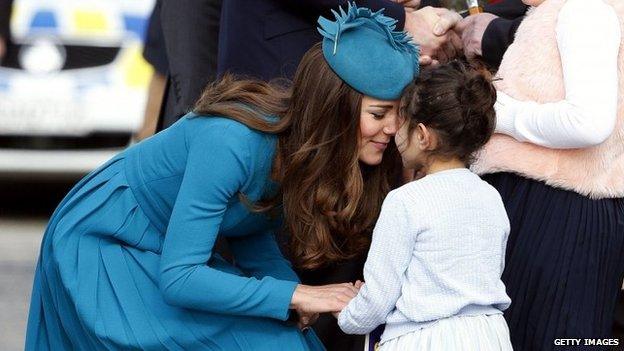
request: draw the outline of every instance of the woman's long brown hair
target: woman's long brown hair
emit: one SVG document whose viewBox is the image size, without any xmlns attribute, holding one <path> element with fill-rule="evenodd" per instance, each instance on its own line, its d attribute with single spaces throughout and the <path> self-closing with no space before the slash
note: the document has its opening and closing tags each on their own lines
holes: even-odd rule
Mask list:
<svg viewBox="0 0 624 351">
<path fill-rule="evenodd" d="M 384 198 L 390 189 L 390 182 L 400 169 L 397 163 L 397 152 L 394 144 L 387 149 L 380 166 L 365 166 L 358 161 L 360 108 L 362 96 L 347 85 L 334 73 L 324 59 L 319 43 L 306 53 L 298 68 L 290 89 L 285 89 L 284 85 L 250 80 L 236 80 L 228 76 L 206 89 L 196 105 L 195 112 L 204 115 L 226 116 L 257 130 L 278 135 L 278 143 L 274 165 L 274 179 L 281 184 L 279 197 L 255 204 L 257 209 L 266 210 L 282 203 L 284 212 L 284 229 L 289 235 L 291 260 L 301 269 L 313 269 L 365 253 L 370 243 L 370 235 Z M 267 115 L 278 116 L 278 121 L 272 122 L 265 119 Z"/>
</svg>

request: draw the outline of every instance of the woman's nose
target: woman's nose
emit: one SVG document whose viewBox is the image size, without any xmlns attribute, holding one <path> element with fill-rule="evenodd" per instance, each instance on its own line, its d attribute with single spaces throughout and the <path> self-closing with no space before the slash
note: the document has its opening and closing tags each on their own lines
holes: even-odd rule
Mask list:
<svg viewBox="0 0 624 351">
<path fill-rule="evenodd" d="M 390 135 L 395 135 L 397 132 L 399 128 L 399 120 L 398 116 L 395 116 L 388 118 L 388 120 L 384 126 L 383 131 L 385 134 Z"/>
</svg>

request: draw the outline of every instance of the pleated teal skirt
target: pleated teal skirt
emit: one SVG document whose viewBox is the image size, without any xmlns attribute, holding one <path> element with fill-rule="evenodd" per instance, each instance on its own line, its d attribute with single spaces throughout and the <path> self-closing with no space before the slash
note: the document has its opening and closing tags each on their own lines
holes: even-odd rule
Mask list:
<svg viewBox="0 0 624 351">
<path fill-rule="evenodd" d="M 324 350 L 313 332 L 301 332 L 297 328 L 282 321 L 266 318 L 216 314 L 174 307 L 165 303 L 158 285 L 160 254 L 164 235 L 152 225 L 138 204 L 124 174 L 124 158 L 121 154 L 79 182 L 61 203 L 51 218 L 44 235 L 34 281 L 26 339 L 26 350 L 290 350 Z M 238 269 L 224 261 L 214 262 L 215 268 L 242 275 Z"/>
</svg>

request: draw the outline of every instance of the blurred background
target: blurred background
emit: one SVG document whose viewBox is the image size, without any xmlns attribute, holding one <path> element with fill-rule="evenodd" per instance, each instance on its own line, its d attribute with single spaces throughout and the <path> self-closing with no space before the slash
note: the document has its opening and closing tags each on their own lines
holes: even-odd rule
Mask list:
<svg viewBox="0 0 624 351">
<path fill-rule="evenodd" d="M 77 180 L 140 137 L 142 125 L 152 123 L 159 110 L 160 100 L 146 104 L 149 89 L 157 97 L 162 95 L 162 81 L 141 55 L 149 17 L 154 5 L 154 0 L 59 0 L 53 1 L 31 0 L 0 0 L 0 22 L 5 17 L 11 30 L 10 41 L 0 29 L 0 329 L 0 351 L 22 350 L 34 268 L 42 235 L 49 217 L 56 206 Z M 465 0 L 448 0 L 446 6 L 460 10 L 466 9 Z"/>
<path fill-rule="evenodd" d="M 5 37 L 0 45 L 0 195 L 0 350 L 22 350 L 34 267 L 38 254 L 39 244 L 48 218 L 62 197 L 79 178 L 127 146 L 142 125 L 146 106 L 146 92 L 154 69 L 142 58 L 144 35 L 154 0 L 58 0 L 54 1 L 22 0 L 4 3 L 0 0 L 0 19 L 4 17 L 10 20 L 11 45 Z"/>
</svg>

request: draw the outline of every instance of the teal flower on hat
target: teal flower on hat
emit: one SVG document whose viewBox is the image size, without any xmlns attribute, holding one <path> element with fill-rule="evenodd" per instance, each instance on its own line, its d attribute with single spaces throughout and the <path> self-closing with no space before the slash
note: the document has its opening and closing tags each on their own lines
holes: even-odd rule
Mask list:
<svg viewBox="0 0 624 351">
<path fill-rule="evenodd" d="M 391 100 L 398 99 L 404 89 L 419 73 L 419 49 L 408 34 L 402 31 L 395 31 L 397 21 L 384 15 L 382 10 L 374 12 L 367 8 L 359 8 L 354 4 L 349 2 L 346 13 L 341 6 L 339 12 L 332 10 L 336 21 L 331 21 L 321 16 L 318 20 L 319 27 L 318 31 L 323 37 L 323 55 L 336 74 L 354 89 L 366 95 L 385 100 Z"/>
</svg>

